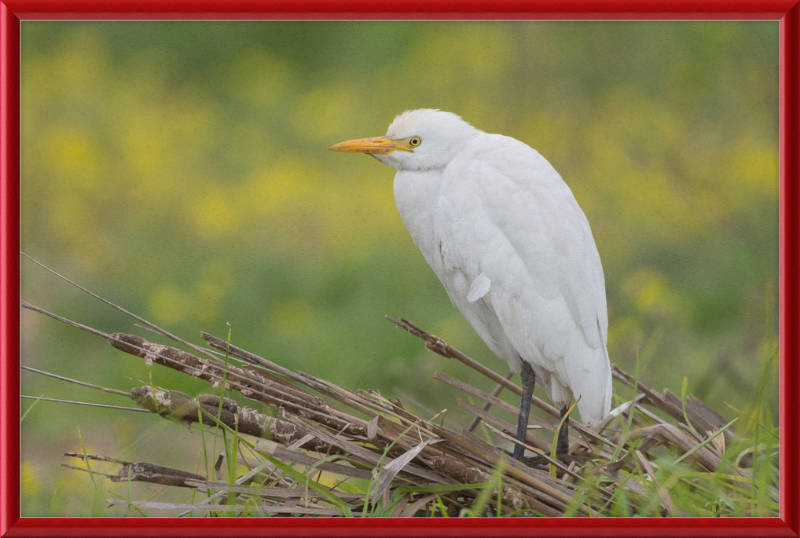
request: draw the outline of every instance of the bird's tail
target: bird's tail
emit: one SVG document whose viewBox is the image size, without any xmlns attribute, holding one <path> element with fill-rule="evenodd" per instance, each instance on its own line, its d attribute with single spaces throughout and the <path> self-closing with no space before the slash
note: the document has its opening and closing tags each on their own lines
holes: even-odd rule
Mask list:
<svg viewBox="0 0 800 538">
<path fill-rule="evenodd" d="M 583 423 L 592 426 L 598 423 L 610 413 L 612 394 L 612 383 L 610 363 L 605 345 L 598 348 L 585 347 L 573 367 L 567 369 L 573 394 L 576 399 L 581 398 L 578 402 L 578 407 Z"/>
</svg>

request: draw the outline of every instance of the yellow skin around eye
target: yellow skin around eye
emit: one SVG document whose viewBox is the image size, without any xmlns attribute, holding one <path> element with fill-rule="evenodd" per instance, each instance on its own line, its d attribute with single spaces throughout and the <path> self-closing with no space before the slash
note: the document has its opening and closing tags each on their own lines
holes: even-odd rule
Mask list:
<svg viewBox="0 0 800 538">
<path fill-rule="evenodd" d="M 406 151 L 411 151 L 422 143 L 422 139 L 418 136 L 413 136 L 404 139 L 400 139 L 394 140 L 395 144 Z"/>
</svg>

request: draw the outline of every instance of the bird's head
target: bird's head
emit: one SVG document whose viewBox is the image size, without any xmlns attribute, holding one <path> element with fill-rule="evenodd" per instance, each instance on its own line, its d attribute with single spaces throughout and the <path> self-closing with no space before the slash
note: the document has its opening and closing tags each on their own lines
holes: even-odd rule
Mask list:
<svg viewBox="0 0 800 538">
<path fill-rule="evenodd" d="M 435 169 L 443 167 L 465 146 L 470 139 L 481 132 L 453 113 L 430 109 L 420 109 L 405 112 L 396 117 L 389 127 L 386 136 L 353 140 L 334 145 L 328 150 L 340 152 L 355 152 L 369 154 L 384 163 L 397 169 L 414 171 Z"/>
</svg>

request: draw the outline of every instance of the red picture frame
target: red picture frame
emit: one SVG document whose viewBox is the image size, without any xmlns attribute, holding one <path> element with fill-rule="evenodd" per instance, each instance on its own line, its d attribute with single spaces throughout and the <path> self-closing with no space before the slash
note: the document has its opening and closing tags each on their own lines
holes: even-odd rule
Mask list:
<svg viewBox="0 0 800 538">
<path fill-rule="evenodd" d="M 465 0 L 410 0 L 378 3 L 367 0 L 260 0 L 7 0 L 0 5 L 0 536 L 217 536 L 221 535 L 342 536 L 523 536 L 800 536 L 800 494 L 800 320 L 798 316 L 800 293 L 798 238 L 800 227 L 800 0 Z M 272 20 L 391 19 L 400 20 L 451 19 L 490 20 L 531 19 L 546 20 L 657 19 L 778 20 L 780 25 L 780 404 L 781 450 L 780 518 L 766 519 L 612 519 L 460 520 L 454 519 L 358 520 L 295 518 L 260 520 L 248 519 L 71 519 L 20 518 L 20 253 L 20 21 L 41 19 L 146 20 L 167 19 L 259 19 Z"/>
</svg>

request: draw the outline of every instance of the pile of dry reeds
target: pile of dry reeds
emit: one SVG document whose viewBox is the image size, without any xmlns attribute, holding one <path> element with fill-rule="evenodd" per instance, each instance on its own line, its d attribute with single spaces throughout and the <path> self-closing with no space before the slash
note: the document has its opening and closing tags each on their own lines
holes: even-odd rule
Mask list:
<svg viewBox="0 0 800 538">
<path fill-rule="evenodd" d="M 233 400 L 210 395 L 193 396 L 148 385 L 124 393 L 142 409 L 188 425 L 199 422 L 225 431 L 237 441 L 236 459 L 250 471 L 223 481 L 218 460 L 216 480 L 189 472 L 144 462 L 128 462 L 77 452 L 67 456 L 122 465 L 118 473 L 109 475 L 112 481 L 142 481 L 209 492 L 209 497 L 196 505 L 109 499 L 108 503 L 133 505 L 140 510 L 182 510 L 200 513 L 211 511 L 229 515 L 416 516 L 444 515 L 603 516 L 623 502 L 627 514 L 683 515 L 670 497 L 669 484 L 658 484 L 653 453 L 662 446 L 699 474 L 717 472 L 733 487 L 750 479 L 745 457 L 734 466 L 721 455 L 736 436 L 720 415 L 694 396 L 681 399 L 666 389 L 663 394 L 650 389 L 613 365 L 613 377 L 636 391 L 636 398 L 616 408 L 600 426 L 590 429 L 570 419 L 570 457 L 566 463 L 549 459 L 550 443 L 530 432 L 525 449 L 541 455 L 540 466 L 527 466 L 513 460 L 472 432 L 479 420 L 499 438 L 515 443 L 516 426 L 492 413 L 495 408 L 517 414 L 517 408 L 496 397 L 503 388 L 521 395 L 520 387 L 498 375 L 407 320 L 387 319 L 425 341 L 425 347 L 447 358 L 453 358 L 498 383 L 492 395 L 439 372 L 434 377 L 451 388 L 458 404 L 476 417 L 468 428 L 454 427 L 438 416 L 428 421 L 407 411 L 399 400 L 391 401 L 372 391 L 351 391 L 309 374 L 292 371 L 208 334 L 201 334 L 213 350 L 193 345 L 137 317 L 157 332 L 189 347 L 195 354 L 123 333 L 106 334 L 71 321 L 24 302 L 23 306 L 104 337 L 120 351 L 203 380 L 267 406 L 268 415 L 240 406 Z M 535 396 L 531 402 L 554 418 L 548 422 L 531 414 L 530 429 L 556 430 L 559 412 Z M 457 396 L 458 392 L 485 403 L 480 408 Z M 336 479 L 325 486 L 318 479 L 323 472 Z M 346 487 L 348 482 L 360 479 L 368 488 Z M 777 503 L 777 490 L 768 494 Z"/>
</svg>

